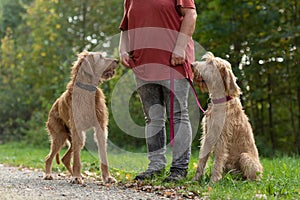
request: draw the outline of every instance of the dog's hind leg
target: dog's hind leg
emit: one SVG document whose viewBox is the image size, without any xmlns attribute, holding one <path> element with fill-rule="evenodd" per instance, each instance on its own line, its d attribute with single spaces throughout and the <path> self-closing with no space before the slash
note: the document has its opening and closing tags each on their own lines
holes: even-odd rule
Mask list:
<svg viewBox="0 0 300 200">
<path fill-rule="evenodd" d="M 263 168 L 259 161 L 255 159 L 254 159 L 247 153 L 242 153 L 240 158 L 239 161 L 240 166 L 243 173 L 244 178 L 251 180 L 256 180 L 262 177 Z"/>
<path fill-rule="evenodd" d="M 46 156 L 45 161 L 45 170 L 46 176 L 43 178 L 47 180 L 52 180 L 53 178 L 51 174 L 52 172 L 51 166 L 52 168 L 52 162 L 55 156 L 57 156 L 56 158 L 58 159 L 57 162 L 59 165 L 59 157 L 58 155 L 60 150 L 64 145 L 67 139 L 68 135 L 66 131 L 66 128 L 62 121 L 59 117 L 58 108 L 58 103 L 56 102 L 51 109 L 48 118 L 46 125 L 51 142 L 49 154 Z"/>
<path fill-rule="evenodd" d="M 45 163 L 45 172 L 46 174 L 44 178 L 46 180 L 52 180 L 53 178 L 51 174 L 52 172 L 52 162 L 54 158 L 59 152 L 61 148 L 64 144 L 66 140 L 66 137 L 56 138 L 57 137 L 53 137 L 51 138 L 51 142 L 50 153 L 46 156 Z"/>
<path fill-rule="evenodd" d="M 107 129 L 103 130 L 100 126 L 94 129 L 95 133 L 94 137 L 98 147 L 98 151 L 100 158 L 100 165 L 102 176 L 103 181 L 109 183 L 114 183 L 117 181 L 110 175 L 108 167 L 107 148 Z"/>
<path fill-rule="evenodd" d="M 72 175 L 73 175 L 73 171 L 71 165 L 72 151 L 73 153 L 72 141 L 70 137 L 68 139 L 70 143 L 69 147 L 67 151 L 64 155 L 62 159 L 63 164 L 64 164 L 67 169 L 71 174 Z"/>
<path fill-rule="evenodd" d="M 58 152 L 59 152 L 60 148 L 58 146 L 54 145 L 51 144 L 51 148 L 50 153 L 46 156 L 45 163 L 45 172 L 46 174 L 44 178 L 46 180 L 52 180 L 53 178 L 52 174 L 51 176 L 52 170 L 52 163 L 53 159 Z"/>
</svg>

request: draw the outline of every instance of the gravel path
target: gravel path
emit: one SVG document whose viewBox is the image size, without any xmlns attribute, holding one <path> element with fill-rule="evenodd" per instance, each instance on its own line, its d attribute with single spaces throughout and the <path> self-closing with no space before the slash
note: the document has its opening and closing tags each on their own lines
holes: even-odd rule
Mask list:
<svg viewBox="0 0 300 200">
<path fill-rule="evenodd" d="M 28 169 L 4 166 L 0 164 L 0 199 L 3 200 L 41 200 L 61 200 L 68 199 L 77 200 L 81 199 L 88 200 L 97 199 L 106 200 L 150 200 L 161 199 L 163 198 L 153 193 L 140 192 L 135 190 L 116 185 L 105 185 L 100 182 L 89 180 L 85 180 L 85 185 L 75 185 L 68 182 L 68 178 L 57 178 L 51 181 L 47 180 L 43 180 L 43 172 L 39 171 L 33 171 Z"/>
</svg>

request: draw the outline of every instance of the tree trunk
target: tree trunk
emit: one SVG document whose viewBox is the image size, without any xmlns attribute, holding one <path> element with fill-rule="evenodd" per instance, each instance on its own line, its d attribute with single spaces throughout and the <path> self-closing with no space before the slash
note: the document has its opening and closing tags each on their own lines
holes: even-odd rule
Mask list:
<svg viewBox="0 0 300 200">
<path fill-rule="evenodd" d="M 299 154 L 300 154 L 300 87 L 298 84 L 297 91 L 298 109 L 298 130 L 296 130 L 294 134 L 295 134 L 295 139 L 296 153 Z M 298 24 L 299 20 L 299 9 L 298 5 L 300 4 L 295 3 L 298 1 L 295 1 L 294 6 L 293 4 L 295 11 L 296 11 L 294 16 L 293 17 L 293 24 L 296 25 Z M 300 42 L 299 37 L 295 37 L 295 46 L 299 46 Z M 299 61 L 299 57 L 296 59 L 295 60 L 295 66 L 298 70 Z M 296 52 L 298 52 L 297 54 L 299 55 L 299 47 L 298 49 Z M 299 77 L 299 70 L 297 73 L 297 77 Z"/>
<path fill-rule="evenodd" d="M 262 135 L 265 135 L 264 119 L 264 101 L 262 98 L 260 102 L 261 103 L 260 118 L 261 116 L 260 121 L 260 123 Z"/>
<path fill-rule="evenodd" d="M 300 154 L 300 87 L 297 88 L 297 92 L 298 108 L 298 131 L 295 131 L 295 139 L 296 153 L 299 154 Z"/>
<path fill-rule="evenodd" d="M 268 89 L 268 98 L 267 96 L 269 107 L 268 106 L 269 123 L 269 135 L 271 142 L 272 150 L 273 154 L 275 153 L 275 149 L 276 147 L 275 142 L 275 138 L 273 128 L 274 127 L 273 122 L 273 115 L 272 100 L 271 96 L 272 92 L 272 78 L 270 73 L 268 76 L 268 81 L 267 85 Z"/>
</svg>

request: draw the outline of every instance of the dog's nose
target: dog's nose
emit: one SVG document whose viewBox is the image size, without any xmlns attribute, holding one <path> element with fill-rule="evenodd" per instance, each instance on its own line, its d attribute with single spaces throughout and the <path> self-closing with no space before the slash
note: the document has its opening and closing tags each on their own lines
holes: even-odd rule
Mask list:
<svg viewBox="0 0 300 200">
<path fill-rule="evenodd" d="M 191 63 L 191 68 L 194 69 L 197 63 L 196 62 L 192 62 L 194 63 Z"/>
<path fill-rule="evenodd" d="M 119 66 L 118 65 L 119 61 L 116 59 L 114 59 L 112 65 L 114 70 L 115 69 Z"/>
</svg>

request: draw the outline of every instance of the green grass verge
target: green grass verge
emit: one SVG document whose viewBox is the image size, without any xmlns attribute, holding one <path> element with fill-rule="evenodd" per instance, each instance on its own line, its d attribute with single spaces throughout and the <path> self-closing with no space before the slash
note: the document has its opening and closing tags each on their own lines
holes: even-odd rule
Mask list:
<svg viewBox="0 0 300 200">
<path fill-rule="evenodd" d="M 294 157 L 262 158 L 261 161 L 264 167 L 263 180 L 253 182 L 241 180 L 238 176 L 234 177 L 226 173 L 221 181 L 213 185 L 209 184 L 210 169 L 213 162 L 209 161 L 207 171 L 205 175 L 200 181 L 196 182 L 191 180 L 195 172 L 197 161 L 197 152 L 192 157 L 190 162 L 189 171 L 187 179 L 176 184 L 172 183 L 162 184 L 162 180 L 168 175 L 163 175 L 152 180 L 146 181 L 145 184 L 154 185 L 162 185 L 167 188 L 185 188 L 181 191 L 177 191 L 182 193 L 189 192 L 197 193 L 201 197 L 207 197 L 210 199 L 300 199 L 300 157 Z M 0 144 L 0 163 L 16 166 L 44 169 L 44 159 L 49 151 L 49 147 L 39 149 L 18 143 Z M 132 180 L 136 174 L 146 169 L 148 161 L 146 154 L 128 153 L 108 153 L 111 173 L 117 178 L 119 182 L 124 183 L 132 182 Z M 87 171 L 95 173 L 99 175 L 99 164 L 97 154 L 82 150 L 82 159 L 83 171 Z M 53 162 L 53 171 L 58 172 L 65 171 L 64 167 Z M 171 159 L 168 155 L 169 163 Z M 64 153 L 62 150 L 61 155 Z"/>
</svg>

